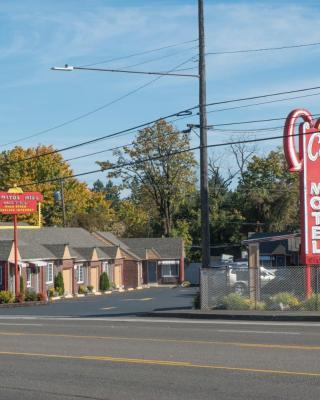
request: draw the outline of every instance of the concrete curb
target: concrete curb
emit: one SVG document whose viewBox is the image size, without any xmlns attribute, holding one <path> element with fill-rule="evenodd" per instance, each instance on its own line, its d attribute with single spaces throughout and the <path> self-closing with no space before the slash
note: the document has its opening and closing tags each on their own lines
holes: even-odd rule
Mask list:
<svg viewBox="0 0 320 400">
<path fill-rule="evenodd" d="M 16 303 L 8 303 L 0 304 L 0 308 L 9 308 L 24 307 L 37 306 L 50 304 L 49 303 L 48 301 L 26 301 L 28 302 Z"/>
<path fill-rule="evenodd" d="M 286 322 L 290 321 L 292 322 L 296 321 L 307 322 L 320 322 L 320 312 L 317 314 L 286 314 L 282 312 L 281 313 L 259 314 L 235 314 L 204 312 L 193 310 L 189 312 L 185 311 L 175 312 L 156 311 L 152 312 L 144 313 L 144 316 L 148 317 L 161 318 L 177 318 L 186 319 L 209 320 L 224 320 L 245 321 L 243 320 L 252 321 L 281 321 Z"/>
</svg>

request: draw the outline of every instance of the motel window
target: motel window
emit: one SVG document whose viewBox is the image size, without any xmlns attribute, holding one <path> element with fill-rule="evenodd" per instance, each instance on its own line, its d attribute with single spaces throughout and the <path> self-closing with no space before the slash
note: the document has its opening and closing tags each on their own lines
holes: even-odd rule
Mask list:
<svg viewBox="0 0 320 400">
<path fill-rule="evenodd" d="M 106 272 L 109 277 L 109 263 L 106 261 L 107 262 L 103 262 L 102 265 L 102 272 Z"/>
<path fill-rule="evenodd" d="M 53 283 L 53 263 L 48 263 L 45 270 L 46 274 L 46 282 L 47 284 L 52 283 Z"/>
<path fill-rule="evenodd" d="M 29 288 L 31 287 L 31 269 L 32 268 L 28 267 L 26 269 L 26 287 Z"/>
<path fill-rule="evenodd" d="M 163 261 L 158 263 L 161 265 L 161 273 L 162 277 L 178 277 L 179 275 L 179 262 L 177 261 Z"/>
<path fill-rule="evenodd" d="M 78 264 L 76 267 L 76 273 L 77 283 L 83 283 L 84 281 L 84 268 L 82 264 Z"/>
</svg>

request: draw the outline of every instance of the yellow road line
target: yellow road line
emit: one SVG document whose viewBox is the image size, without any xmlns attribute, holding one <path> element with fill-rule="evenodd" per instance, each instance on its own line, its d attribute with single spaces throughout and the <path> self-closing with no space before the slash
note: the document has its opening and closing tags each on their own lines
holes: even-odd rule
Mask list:
<svg viewBox="0 0 320 400">
<path fill-rule="evenodd" d="M 156 365 L 177 367 L 194 368 L 240 372 L 257 373 L 269 374 L 312 377 L 320 377 L 320 372 L 302 371 L 275 370 L 271 369 L 243 368 L 245 367 L 232 367 L 220 365 L 206 365 L 196 364 L 189 362 L 146 359 L 107 356 L 75 355 L 68 355 L 52 354 L 38 353 L 16 352 L 1 351 L 0 356 L 16 356 L 36 358 L 45 358 L 64 359 L 88 361 L 101 361 L 119 363 L 123 363 L 143 365 Z"/>
<path fill-rule="evenodd" d="M 245 348 L 277 349 L 292 350 L 320 351 L 320 346 L 291 345 L 273 344 L 250 343 L 238 342 L 232 342 L 216 341 L 172 339 L 150 338 L 129 337 L 107 336 L 81 335 L 77 335 L 49 333 L 30 333 L 12 332 L 0 331 L 0 336 L 32 336 L 55 337 L 59 337 L 68 339 L 80 339 L 99 340 L 130 341 L 153 342 L 183 344 L 215 345 L 224 346 L 231 346 Z"/>
</svg>

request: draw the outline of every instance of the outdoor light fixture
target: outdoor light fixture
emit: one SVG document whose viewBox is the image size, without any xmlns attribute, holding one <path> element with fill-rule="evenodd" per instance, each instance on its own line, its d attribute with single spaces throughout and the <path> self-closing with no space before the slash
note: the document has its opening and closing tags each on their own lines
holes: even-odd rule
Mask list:
<svg viewBox="0 0 320 400">
<path fill-rule="evenodd" d="M 70 66 L 67 64 L 66 63 L 64 67 L 52 67 L 51 70 L 60 71 L 73 71 L 74 69 L 74 67 L 72 66 Z"/>
</svg>

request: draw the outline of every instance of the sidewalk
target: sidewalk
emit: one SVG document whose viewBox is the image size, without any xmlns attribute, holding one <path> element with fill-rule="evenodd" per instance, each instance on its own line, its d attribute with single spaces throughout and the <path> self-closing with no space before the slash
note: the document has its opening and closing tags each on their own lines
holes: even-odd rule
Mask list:
<svg viewBox="0 0 320 400">
<path fill-rule="evenodd" d="M 214 310 L 206 311 L 191 309 L 174 309 L 170 310 L 160 310 L 146 313 L 146 316 L 150 317 L 165 318 L 182 318 L 204 320 L 214 319 L 225 320 L 239 320 L 262 321 L 307 321 L 320 322 L 320 311 L 316 312 L 281 311 L 255 311 L 251 310 L 245 311 L 219 310 Z"/>
</svg>

